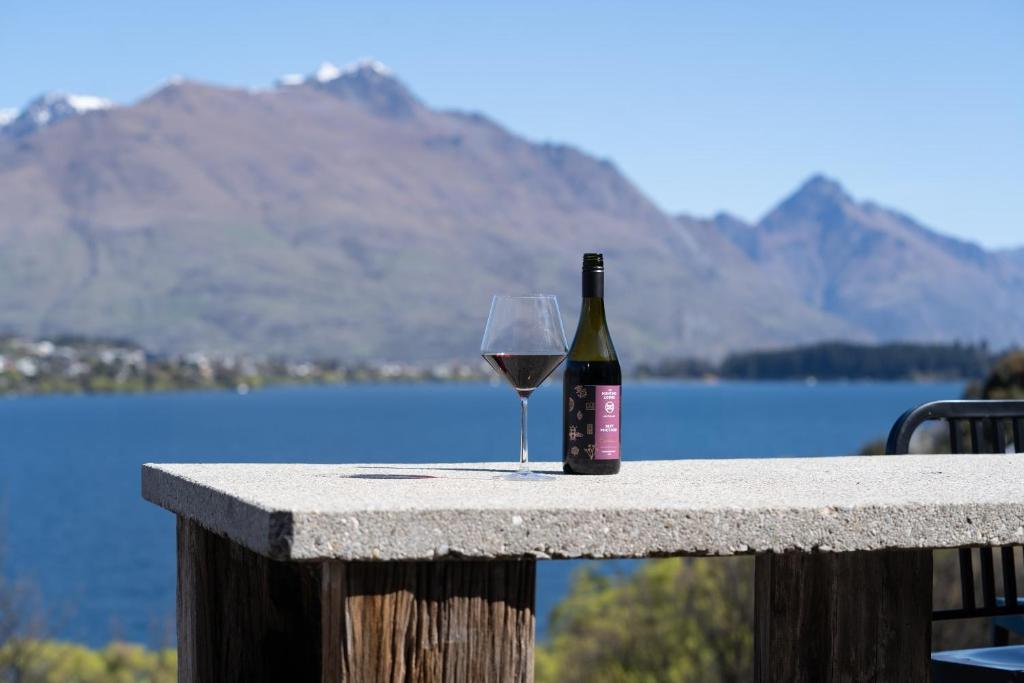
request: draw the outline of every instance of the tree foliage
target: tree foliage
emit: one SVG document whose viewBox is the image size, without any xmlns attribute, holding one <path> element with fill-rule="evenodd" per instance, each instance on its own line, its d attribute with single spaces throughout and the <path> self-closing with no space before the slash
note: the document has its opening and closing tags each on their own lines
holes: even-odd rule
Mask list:
<svg viewBox="0 0 1024 683">
<path fill-rule="evenodd" d="M 1024 349 L 1005 354 L 996 362 L 983 383 L 975 392 L 985 399 L 1024 399 Z"/>
<path fill-rule="evenodd" d="M 677 558 L 648 561 L 630 575 L 606 575 L 587 567 L 577 574 L 570 593 L 557 607 L 552 616 L 550 641 L 537 649 L 537 682 L 650 683 L 693 681 L 749 681 L 752 677 L 753 631 L 753 564 L 750 557 L 724 558 Z"/>
<path fill-rule="evenodd" d="M 82 645 L 59 641 L 15 639 L 0 646 L 0 680 L 4 683 L 172 683 L 177 680 L 177 657 L 174 649 L 150 650 L 140 645 L 114 642 L 99 650 L 94 650 Z"/>
<path fill-rule="evenodd" d="M 882 380 L 926 378 L 955 378 L 976 377 L 984 374 L 992 364 L 991 354 L 984 345 L 894 343 L 875 346 L 848 343 L 832 342 L 786 350 L 734 354 L 726 358 L 720 369 L 722 377 L 737 379 L 782 379 L 812 376 L 821 379 L 861 378 Z"/>
<path fill-rule="evenodd" d="M 697 378 L 712 376 L 737 380 L 776 380 L 814 378 L 827 380 L 848 379 L 900 380 L 907 379 L 957 379 L 983 376 L 993 364 L 993 358 L 986 345 L 893 343 L 873 345 L 844 342 L 825 342 L 779 350 L 742 352 L 729 355 L 717 366 L 704 361 L 692 359 L 675 359 L 637 366 L 638 376 Z"/>
</svg>

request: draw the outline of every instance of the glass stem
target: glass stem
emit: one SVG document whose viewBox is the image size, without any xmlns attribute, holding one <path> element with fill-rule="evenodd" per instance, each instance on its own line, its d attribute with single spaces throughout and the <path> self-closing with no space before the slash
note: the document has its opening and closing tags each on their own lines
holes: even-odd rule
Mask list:
<svg viewBox="0 0 1024 683">
<path fill-rule="evenodd" d="M 528 400 L 528 396 L 520 395 L 521 411 L 521 425 L 519 471 L 529 471 L 528 456 L 527 425 Z"/>
</svg>

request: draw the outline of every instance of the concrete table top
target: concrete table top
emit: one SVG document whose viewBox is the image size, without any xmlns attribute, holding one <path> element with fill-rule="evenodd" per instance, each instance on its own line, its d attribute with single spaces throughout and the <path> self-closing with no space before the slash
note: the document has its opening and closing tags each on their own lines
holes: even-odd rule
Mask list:
<svg viewBox="0 0 1024 683">
<path fill-rule="evenodd" d="M 1007 455 L 912 456 L 660 461 L 627 461 L 618 476 L 558 476 L 551 482 L 512 482 L 495 479 L 496 473 L 512 469 L 508 462 L 430 465 L 146 464 L 141 471 L 144 498 L 254 551 L 281 560 L 409 560 L 443 558 L 601 558 L 701 554 L 720 555 L 767 551 L 840 551 L 1024 543 L 1024 458 Z M 558 463 L 534 463 L 537 471 L 561 472 Z"/>
</svg>

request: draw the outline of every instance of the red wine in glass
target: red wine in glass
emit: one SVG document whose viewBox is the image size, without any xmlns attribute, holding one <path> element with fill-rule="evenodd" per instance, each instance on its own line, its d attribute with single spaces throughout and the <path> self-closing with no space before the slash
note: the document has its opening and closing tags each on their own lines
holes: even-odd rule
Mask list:
<svg viewBox="0 0 1024 683">
<path fill-rule="evenodd" d="M 564 360 L 565 354 L 541 354 L 485 353 L 483 357 L 495 371 L 502 375 L 519 394 L 528 396 L 533 390 L 540 386 L 543 382 L 558 366 Z"/>
</svg>

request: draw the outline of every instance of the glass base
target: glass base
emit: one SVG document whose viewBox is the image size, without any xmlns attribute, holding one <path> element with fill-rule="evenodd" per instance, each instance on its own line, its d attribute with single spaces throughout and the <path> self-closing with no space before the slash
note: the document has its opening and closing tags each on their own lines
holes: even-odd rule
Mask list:
<svg viewBox="0 0 1024 683">
<path fill-rule="evenodd" d="M 535 472 L 528 469 L 521 469 L 506 474 L 498 475 L 496 479 L 511 481 L 550 481 L 556 478 L 551 475 Z"/>
</svg>

